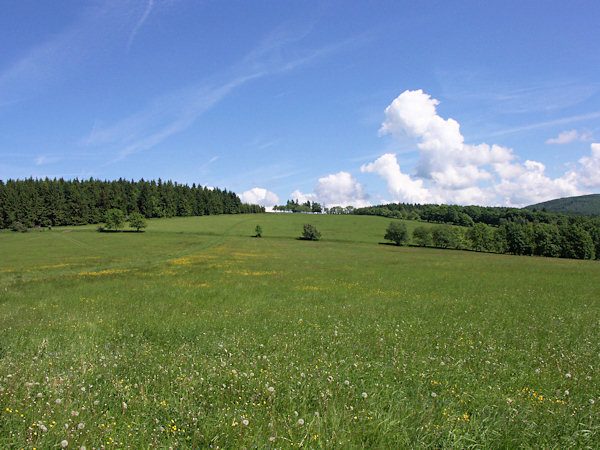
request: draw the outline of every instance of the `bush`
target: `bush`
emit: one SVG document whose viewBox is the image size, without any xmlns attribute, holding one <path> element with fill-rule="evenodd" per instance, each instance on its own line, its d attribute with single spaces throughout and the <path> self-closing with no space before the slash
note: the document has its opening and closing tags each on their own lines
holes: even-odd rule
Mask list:
<svg viewBox="0 0 600 450">
<path fill-rule="evenodd" d="M 408 243 L 409 239 L 409 235 L 406 223 L 402 222 L 395 221 L 390 223 L 386 231 L 384 238 L 385 239 L 393 241 L 398 246 Z"/>
<path fill-rule="evenodd" d="M 107 230 L 117 230 L 122 229 L 124 225 L 125 217 L 123 211 L 115 208 L 116 209 L 111 209 L 107 211 L 105 219 L 106 227 Z"/>
<path fill-rule="evenodd" d="M 459 248 L 461 244 L 462 237 L 459 230 L 448 225 L 442 225 L 435 228 L 432 233 L 433 245 L 440 248 Z"/>
<path fill-rule="evenodd" d="M 16 221 L 11 224 L 11 230 L 17 232 L 28 232 L 27 227 L 24 226 L 20 221 Z"/>
<path fill-rule="evenodd" d="M 320 239 L 321 238 L 321 234 L 316 228 L 316 227 L 310 224 L 304 224 L 301 239 L 306 240 L 311 240 L 316 241 Z"/>
<path fill-rule="evenodd" d="M 427 246 L 431 245 L 432 241 L 431 230 L 429 227 L 421 226 L 417 226 L 413 231 L 412 238 L 414 243 L 419 246 Z"/>
<path fill-rule="evenodd" d="M 262 233 L 263 231 L 261 226 L 259 225 L 257 225 L 255 229 L 255 237 L 259 237 L 258 238 L 262 237 Z"/>
<path fill-rule="evenodd" d="M 146 228 L 147 227 L 147 223 L 145 218 L 141 214 L 137 212 L 134 212 L 129 215 L 128 222 L 129 220 L 129 225 L 131 228 L 135 228 L 138 233 L 142 228 Z"/>
</svg>

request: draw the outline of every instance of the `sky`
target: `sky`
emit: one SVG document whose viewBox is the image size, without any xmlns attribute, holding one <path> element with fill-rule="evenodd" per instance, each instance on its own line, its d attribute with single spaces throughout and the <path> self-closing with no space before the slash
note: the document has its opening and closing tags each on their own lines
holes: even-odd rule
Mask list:
<svg viewBox="0 0 600 450">
<path fill-rule="evenodd" d="M 169 180 L 236 191 L 243 201 L 270 207 L 293 199 L 315 201 L 327 206 L 365 206 L 392 202 L 523 206 L 556 198 L 600 192 L 600 1 L 550 1 L 330 1 L 292 0 L 218 1 L 187 0 L 43 1 L 3 1 L 0 17 L 0 180 L 30 178 Z"/>
</svg>

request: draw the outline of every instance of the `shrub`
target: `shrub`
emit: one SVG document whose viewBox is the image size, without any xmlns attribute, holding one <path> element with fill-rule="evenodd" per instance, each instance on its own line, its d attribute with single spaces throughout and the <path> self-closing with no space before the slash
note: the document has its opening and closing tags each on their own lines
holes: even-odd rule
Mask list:
<svg viewBox="0 0 600 450">
<path fill-rule="evenodd" d="M 416 245 L 422 246 L 426 246 L 431 245 L 432 241 L 431 228 L 423 226 L 419 226 L 414 229 L 412 236 L 413 240 Z"/>
<path fill-rule="evenodd" d="M 25 227 L 20 221 L 16 221 L 11 224 L 11 230 L 17 232 L 27 232 L 27 227 Z"/>
<path fill-rule="evenodd" d="M 255 229 L 255 237 L 259 237 L 258 238 L 262 237 L 262 233 L 263 231 L 261 226 L 259 225 L 257 225 Z"/>
<path fill-rule="evenodd" d="M 314 225 L 308 224 L 304 224 L 301 239 L 306 240 L 311 240 L 316 241 L 320 239 L 321 238 L 321 234 Z"/>
<path fill-rule="evenodd" d="M 134 212 L 129 215 L 128 222 L 129 220 L 129 225 L 131 228 L 135 228 L 138 233 L 142 228 L 146 228 L 147 227 L 147 223 L 145 218 L 141 214 L 137 212 Z"/>
<path fill-rule="evenodd" d="M 116 209 L 111 209 L 107 211 L 105 219 L 106 227 L 107 230 L 117 230 L 122 229 L 124 225 L 125 217 L 123 211 L 115 208 Z"/>
<path fill-rule="evenodd" d="M 409 235 L 408 230 L 404 222 L 395 221 L 390 223 L 386 231 L 384 238 L 385 239 L 393 241 L 397 246 L 406 244 L 409 240 Z"/>
</svg>

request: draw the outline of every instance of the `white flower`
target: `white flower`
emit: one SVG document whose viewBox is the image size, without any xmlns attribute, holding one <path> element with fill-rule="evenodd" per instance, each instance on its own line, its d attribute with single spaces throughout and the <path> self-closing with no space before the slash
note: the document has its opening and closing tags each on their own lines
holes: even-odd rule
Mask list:
<svg viewBox="0 0 600 450">
<path fill-rule="evenodd" d="M 77 426 L 77 427 L 79 430 L 83 430 L 85 427 L 84 423 L 79 423 Z"/>
<path fill-rule="evenodd" d="M 362 396 L 365 400 L 368 396 L 369 395 L 365 392 L 364 393 L 363 391 Z"/>
<path fill-rule="evenodd" d="M 437 398 L 437 395 L 434 391 L 433 393 L 432 391 L 431 396 L 435 398 L 436 396 Z"/>
<path fill-rule="evenodd" d="M 38 425 L 39 429 L 43 432 L 47 432 L 48 431 L 46 426 L 42 424 Z"/>
<path fill-rule="evenodd" d="M 242 423 L 244 426 L 248 426 L 249 422 L 247 419 L 244 419 L 242 422 Z"/>
<path fill-rule="evenodd" d="M 304 425 L 304 421 L 301 417 L 299 420 L 298 418 L 298 424 L 300 425 Z"/>
<path fill-rule="evenodd" d="M 268 389 L 268 391 L 272 393 L 273 391 L 274 393 L 275 389 L 273 386 L 269 386 Z"/>
<path fill-rule="evenodd" d="M 56 405 L 61 404 L 62 400 L 63 399 L 57 398 L 55 401 L 55 403 L 58 404 Z"/>
<path fill-rule="evenodd" d="M 345 380 L 344 383 L 346 386 L 350 385 L 350 384 L 349 380 Z"/>
<path fill-rule="evenodd" d="M 572 376 L 570 372 L 565 375 L 567 379 L 568 378 L 571 378 Z"/>
<path fill-rule="evenodd" d="M 127 403 L 125 402 L 122 403 L 122 408 L 125 409 L 129 408 L 128 407 Z"/>
<path fill-rule="evenodd" d="M 62 440 L 61 442 L 61 446 L 64 448 L 66 448 L 68 445 L 68 441 L 66 440 Z"/>
</svg>

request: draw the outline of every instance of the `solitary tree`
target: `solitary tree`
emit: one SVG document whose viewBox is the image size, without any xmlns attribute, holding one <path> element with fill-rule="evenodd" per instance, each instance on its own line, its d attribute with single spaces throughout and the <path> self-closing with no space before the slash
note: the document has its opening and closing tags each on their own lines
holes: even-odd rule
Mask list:
<svg viewBox="0 0 600 450">
<path fill-rule="evenodd" d="M 105 219 L 106 227 L 109 230 L 118 230 L 123 228 L 125 220 L 124 214 L 122 210 L 114 208 L 107 211 Z"/>
<path fill-rule="evenodd" d="M 263 231 L 261 226 L 259 225 L 257 225 L 255 229 L 255 237 L 259 237 L 258 238 L 262 237 L 262 233 Z"/>
<path fill-rule="evenodd" d="M 403 222 L 394 221 L 390 223 L 386 231 L 384 238 L 385 239 L 393 241 L 398 246 L 408 243 L 409 239 L 409 234 L 405 223 Z"/>
<path fill-rule="evenodd" d="M 141 214 L 137 212 L 134 212 L 129 215 L 128 221 L 129 219 L 129 225 L 131 228 L 135 228 L 138 233 L 142 228 L 146 228 L 147 227 L 147 223 L 145 218 Z"/>
<path fill-rule="evenodd" d="M 320 239 L 321 238 L 321 234 L 316 228 L 316 227 L 310 224 L 304 224 L 301 239 L 306 240 L 311 240 L 316 241 Z"/>
</svg>

